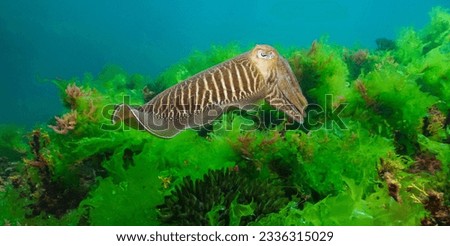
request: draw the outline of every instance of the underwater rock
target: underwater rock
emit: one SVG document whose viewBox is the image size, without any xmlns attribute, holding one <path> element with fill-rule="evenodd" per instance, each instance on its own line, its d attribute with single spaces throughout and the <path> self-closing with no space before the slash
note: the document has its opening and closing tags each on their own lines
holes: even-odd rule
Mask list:
<svg viewBox="0 0 450 246">
<path fill-rule="evenodd" d="M 382 51 L 387 51 L 396 49 L 396 46 L 395 41 L 385 38 L 379 38 L 375 40 L 377 46 L 377 50 Z"/>
<path fill-rule="evenodd" d="M 303 122 L 304 112 L 307 102 L 291 69 L 288 62 L 273 48 L 267 45 L 257 45 L 254 49 L 230 60 L 224 62 L 200 73 L 162 92 L 142 107 L 134 108 L 125 104 L 118 105 L 113 114 L 113 122 L 122 121 L 127 124 L 150 132 L 155 135 L 165 138 L 172 138 L 184 129 L 200 126 L 210 123 L 230 108 L 235 107 L 242 109 L 253 107 L 262 99 L 266 100 L 270 105 L 283 112 L 298 122 Z"/>
<path fill-rule="evenodd" d="M 185 177 L 181 185 L 174 190 L 171 195 L 165 198 L 165 203 L 159 207 L 160 219 L 164 224 L 171 225 L 189 225 L 193 226 L 206 225 L 245 225 L 266 215 L 277 211 L 287 204 L 288 200 L 285 196 L 281 185 L 274 181 L 266 180 L 253 179 L 236 171 L 230 171 L 227 169 L 223 170 L 211 171 L 200 180 L 193 181 L 190 177 Z M 234 214 L 236 207 L 245 207 L 249 212 L 239 216 Z"/>
</svg>

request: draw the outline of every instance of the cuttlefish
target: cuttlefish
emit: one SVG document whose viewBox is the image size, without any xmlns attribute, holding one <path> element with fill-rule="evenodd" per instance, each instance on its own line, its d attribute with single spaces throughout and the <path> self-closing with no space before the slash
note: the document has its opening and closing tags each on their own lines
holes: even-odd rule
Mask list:
<svg viewBox="0 0 450 246">
<path fill-rule="evenodd" d="M 135 108 L 125 104 L 118 105 L 113 113 L 113 124 L 120 121 L 139 129 L 144 129 L 153 134 L 165 138 L 172 138 L 184 129 L 198 127 L 210 123 L 231 107 L 246 109 L 252 105 L 256 105 L 259 101 L 264 100 L 273 107 L 283 112 L 289 117 L 298 122 L 303 123 L 305 108 L 308 102 L 303 95 L 298 82 L 286 59 L 281 56 L 276 49 L 268 45 L 256 45 L 252 50 L 203 71 L 163 91 L 143 106 Z"/>
</svg>

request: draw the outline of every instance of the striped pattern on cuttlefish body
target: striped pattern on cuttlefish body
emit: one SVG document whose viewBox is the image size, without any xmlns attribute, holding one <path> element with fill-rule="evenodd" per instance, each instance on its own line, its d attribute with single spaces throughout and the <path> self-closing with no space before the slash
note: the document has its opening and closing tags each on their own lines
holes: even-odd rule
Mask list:
<svg viewBox="0 0 450 246">
<path fill-rule="evenodd" d="M 197 74 L 188 79 L 169 88 L 159 94 L 143 106 L 136 108 L 123 104 L 117 106 L 113 114 L 113 123 L 120 121 L 140 129 L 144 129 L 155 135 L 165 138 L 172 138 L 184 129 L 196 127 L 210 123 L 230 107 L 246 108 L 246 106 L 253 105 L 262 99 L 266 100 L 270 105 L 283 112 L 296 121 L 302 123 L 307 102 L 287 61 L 273 47 L 266 45 L 257 45 L 252 50 Z"/>
</svg>

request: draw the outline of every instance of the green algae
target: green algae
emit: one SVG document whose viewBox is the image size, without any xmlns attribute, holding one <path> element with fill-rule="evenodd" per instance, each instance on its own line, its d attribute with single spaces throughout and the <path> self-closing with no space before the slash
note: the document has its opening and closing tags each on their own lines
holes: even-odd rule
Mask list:
<svg viewBox="0 0 450 246">
<path fill-rule="evenodd" d="M 214 201 L 208 201 L 209 211 L 193 211 L 203 217 L 192 219 L 210 225 L 227 223 L 231 225 L 393 225 L 448 224 L 450 200 L 450 150 L 449 143 L 450 81 L 450 13 L 441 7 L 431 10 L 431 23 L 422 30 L 404 29 L 390 49 L 366 50 L 345 48 L 330 44 L 325 40 L 316 41 L 308 48 L 297 48 L 284 52 L 311 106 L 303 127 L 285 121 L 282 114 L 263 104 L 260 110 L 244 113 L 237 111 L 229 112 L 209 126 L 195 130 L 186 130 L 173 139 L 161 139 L 145 132 L 111 124 L 110 115 L 116 103 L 141 104 L 168 87 L 245 50 L 234 44 L 224 47 L 214 46 L 207 53 L 199 52 L 173 66 L 153 80 L 138 74 L 129 74 L 118 66 L 108 66 L 97 76 L 87 74 L 81 79 L 58 80 L 52 81 L 61 90 L 61 102 L 67 108 L 61 114 L 27 134 L 7 126 L 0 128 L 1 171 L 0 188 L 0 224 L 23 225 L 159 225 L 164 223 L 162 208 L 180 201 L 182 206 L 198 203 L 187 198 L 180 200 L 173 196 L 190 180 L 195 184 L 202 183 L 211 171 L 227 170 L 234 173 L 225 177 L 224 183 L 235 182 L 244 189 L 250 185 L 276 183 L 282 192 L 271 192 L 269 188 L 261 190 L 258 199 L 239 199 L 239 194 L 252 194 L 250 190 L 238 191 L 224 201 L 225 194 L 219 193 Z M 264 196 L 278 205 L 274 211 L 264 209 Z M 212 190 L 221 191 L 221 184 L 213 183 Z M 255 215 L 256 210 L 269 212 Z M 442 200 L 431 203 L 436 197 Z"/>
<path fill-rule="evenodd" d="M 24 130 L 17 127 L 13 125 L 0 125 L 0 157 L 5 158 L 12 161 L 16 161 L 21 159 L 26 152 L 27 147 L 23 140 L 25 136 Z"/>
</svg>

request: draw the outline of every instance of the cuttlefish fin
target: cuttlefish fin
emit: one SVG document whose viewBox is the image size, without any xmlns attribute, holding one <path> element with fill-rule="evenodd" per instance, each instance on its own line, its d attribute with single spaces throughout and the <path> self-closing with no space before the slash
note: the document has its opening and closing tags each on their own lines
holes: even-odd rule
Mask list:
<svg viewBox="0 0 450 246">
<path fill-rule="evenodd" d="M 153 134 L 163 138 L 171 138 L 178 134 L 185 127 L 181 127 L 168 120 L 156 117 L 151 113 L 144 111 L 140 108 L 134 108 L 126 104 L 122 104 L 117 106 L 113 114 L 112 121 L 114 123 L 122 121 L 126 125 L 139 130 L 145 130 Z"/>
<path fill-rule="evenodd" d="M 112 121 L 114 125 L 117 122 L 123 121 L 125 125 L 127 125 L 135 129 L 141 130 L 145 130 L 157 136 L 164 138 L 171 138 L 175 136 L 183 130 L 187 128 L 192 128 L 204 125 L 210 123 L 217 118 L 223 113 L 223 109 L 220 107 L 216 107 L 205 109 L 197 113 L 191 114 L 182 118 L 165 118 L 157 117 L 151 112 L 145 110 L 141 107 L 135 108 L 125 104 L 117 106 L 113 114 Z"/>
</svg>

